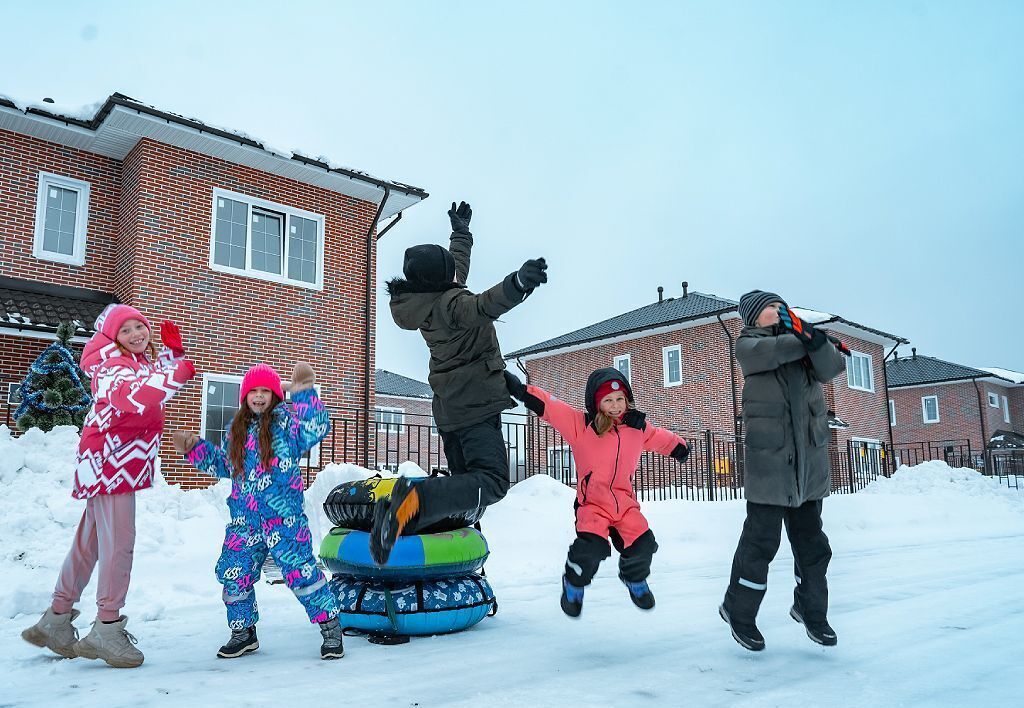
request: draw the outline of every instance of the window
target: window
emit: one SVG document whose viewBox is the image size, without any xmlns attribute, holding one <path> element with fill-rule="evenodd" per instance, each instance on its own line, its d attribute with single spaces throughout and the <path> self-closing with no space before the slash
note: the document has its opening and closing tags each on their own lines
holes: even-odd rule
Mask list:
<svg viewBox="0 0 1024 708">
<path fill-rule="evenodd" d="M 896 412 L 894 400 L 889 399 L 888 403 L 889 411 L 890 425 L 896 425 Z"/>
<path fill-rule="evenodd" d="M 939 422 L 940 418 L 939 415 L 938 400 L 937 396 L 928 396 L 922 397 L 923 419 L 923 423 L 934 423 Z"/>
<path fill-rule="evenodd" d="M 84 265 L 85 253 L 90 184 L 83 181 L 44 172 L 39 173 L 33 255 L 38 258 L 75 265 Z"/>
<path fill-rule="evenodd" d="M 200 435 L 215 446 L 219 446 L 229 430 L 235 414 L 239 408 L 240 389 L 242 378 L 237 376 L 210 374 L 204 374 L 204 384 L 201 417 L 202 421 Z"/>
<path fill-rule="evenodd" d="M 375 411 L 375 420 L 377 424 L 377 432 L 387 434 L 396 434 L 400 433 L 404 424 L 404 409 L 398 408 L 377 408 Z"/>
<path fill-rule="evenodd" d="M 629 354 L 614 357 L 613 365 L 625 378 L 627 382 L 631 384 L 631 359 Z"/>
<path fill-rule="evenodd" d="M 1009 423 L 1011 422 L 1011 418 L 1007 395 L 1002 397 L 1002 405 L 1004 417 L 1004 422 Z"/>
<path fill-rule="evenodd" d="M 990 407 L 999 408 L 1000 406 L 999 396 L 995 393 L 989 391 L 987 394 L 988 403 Z"/>
<path fill-rule="evenodd" d="M 215 188 L 210 262 L 213 269 L 269 280 L 319 289 L 322 285 L 324 216 Z"/>
<path fill-rule="evenodd" d="M 20 390 L 21 383 L 15 382 L 7 383 L 7 403 L 10 405 L 20 405 L 21 401 Z"/>
<path fill-rule="evenodd" d="M 548 448 L 547 453 L 548 458 L 547 463 L 548 474 L 559 479 L 568 484 L 575 484 L 576 480 L 575 469 L 570 448 L 562 446 Z"/>
<path fill-rule="evenodd" d="M 676 345 L 663 348 L 663 361 L 664 383 L 664 387 L 678 386 L 682 384 L 681 373 L 681 349 L 680 345 Z"/>
<path fill-rule="evenodd" d="M 859 352 L 853 351 L 849 360 L 847 368 L 848 380 L 848 388 L 873 392 L 874 388 L 873 369 L 871 356 Z"/>
</svg>

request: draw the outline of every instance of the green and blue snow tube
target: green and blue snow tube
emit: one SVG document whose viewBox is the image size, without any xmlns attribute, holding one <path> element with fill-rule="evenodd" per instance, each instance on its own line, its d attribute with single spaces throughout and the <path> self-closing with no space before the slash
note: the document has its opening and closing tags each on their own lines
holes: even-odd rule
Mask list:
<svg viewBox="0 0 1024 708">
<path fill-rule="evenodd" d="M 485 577 L 472 573 L 459 577 L 418 581 L 407 583 L 379 583 L 341 576 L 334 577 L 329 584 L 338 597 L 341 610 L 338 620 L 344 627 L 378 635 L 395 635 L 420 636 L 456 632 L 470 628 L 497 608 L 493 592 Z"/>
<path fill-rule="evenodd" d="M 333 574 L 369 580 L 381 580 L 393 582 L 461 576 L 480 569 L 488 557 L 489 552 L 486 540 L 480 532 L 470 527 L 439 533 L 398 537 L 387 564 L 379 566 L 373 561 L 369 549 L 370 533 L 344 528 L 335 527 L 322 541 L 319 554 L 325 565 Z"/>
</svg>

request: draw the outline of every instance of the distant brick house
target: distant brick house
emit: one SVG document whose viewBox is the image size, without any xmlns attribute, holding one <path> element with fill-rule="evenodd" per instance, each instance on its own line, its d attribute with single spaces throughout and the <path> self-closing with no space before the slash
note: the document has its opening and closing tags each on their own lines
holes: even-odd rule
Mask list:
<svg viewBox="0 0 1024 708">
<path fill-rule="evenodd" d="M 376 402 L 374 410 L 374 420 L 376 439 L 376 454 L 374 462 L 376 466 L 394 469 L 406 460 L 412 460 L 428 472 L 435 468 L 447 469 L 442 440 L 433 424 L 432 407 L 433 392 L 429 384 L 381 369 L 376 369 Z"/>
<path fill-rule="evenodd" d="M 1024 377 L 1014 372 L 998 369 L 979 369 L 918 354 L 915 348 L 910 357 L 896 356 L 885 364 L 889 388 L 889 409 L 894 441 L 908 462 L 914 462 L 919 455 L 929 454 L 933 457 L 946 458 L 951 462 L 980 468 L 984 463 L 983 455 L 987 449 L 1020 450 L 1024 455 Z"/>
<path fill-rule="evenodd" d="M 377 224 L 428 197 L 423 190 L 290 153 L 284 154 L 251 138 L 148 106 L 118 93 L 112 95 L 90 116 L 63 115 L 44 104 L 25 106 L 0 96 L 0 298 L 6 310 L 0 314 L 0 382 L 9 385 L 20 380 L 61 319 L 75 319 L 79 344 L 92 334 L 91 321 L 107 302 L 120 301 L 139 307 L 155 324 L 165 318 L 177 321 L 201 376 L 167 407 L 167 429 L 189 428 L 218 441 L 237 406 L 240 377 L 254 362 L 266 361 L 287 377 L 297 359 L 313 363 L 324 400 L 330 408 L 372 410 Z M 206 484 L 172 456 L 164 455 L 163 470 L 168 481 L 193 486 Z M 364 414 L 361 451 L 367 457 L 369 432 Z"/>
<path fill-rule="evenodd" d="M 638 405 L 655 423 L 689 437 L 699 436 L 704 431 L 726 436 L 742 435 L 740 416 L 743 375 L 732 351 L 742 326 L 735 301 L 709 294 L 689 292 L 684 282 L 682 297 L 664 298 L 659 287 L 659 300 L 603 321 L 509 353 L 505 358 L 524 366 L 530 380 L 577 407 L 582 407 L 583 386 L 589 373 L 597 368 L 615 366 L 629 378 Z M 860 448 L 865 464 L 881 467 L 881 447 L 890 442 L 883 360 L 894 347 L 907 340 L 832 314 L 802 310 L 808 320 L 841 339 L 855 353 L 847 362 L 847 372 L 825 385 L 826 400 L 832 414 L 832 448 L 841 454 Z M 570 451 L 549 446 L 539 454 L 546 456 L 549 473 L 568 464 Z"/>
</svg>

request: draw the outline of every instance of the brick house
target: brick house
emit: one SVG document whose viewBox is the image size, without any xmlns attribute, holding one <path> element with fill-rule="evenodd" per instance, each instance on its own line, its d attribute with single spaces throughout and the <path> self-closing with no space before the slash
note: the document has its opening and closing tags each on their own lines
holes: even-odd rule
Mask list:
<svg viewBox="0 0 1024 708">
<path fill-rule="evenodd" d="M 67 115 L 46 104 L 25 106 L 0 96 L 0 284 L 8 315 L 0 321 L 0 382 L 19 382 L 62 318 L 77 319 L 79 344 L 92 334 L 92 319 L 105 303 L 116 300 L 136 306 L 155 323 L 166 318 L 180 323 L 187 350 L 201 375 L 168 406 L 165 445 L 170 446 L 169 431 L 185 427 L 219 441 L 237 405 L 240 376 L 253 362 L 266 361 L 287 377 L 297 359 L 309 361 L 317 371 L 322 394 L 329 408 L 372 410 L 377 224 L 428 197 L 423 190 L 275 149 L 252 138 L 149 106 L 121 94 L 112 94 L 91 116 Z M 163 472 L 169 482 L 195 486 L 206 484 L 172 456 L 164 455 Z M 370 433 L 363 415 L 363 429 L 350 434 L 362 438 L 364 458 Z"/>
<path fill-rule="evenodd" d="M 896 447 L 906 462 L 935 457 L 960 465 L 982 468 L 986 449 L 1024 450 L 1024 376 L 1000 369 L 978 369 L 919 354 L 913 348 L 911 357 L 894 356 L 886 365 L 889 393 L 889 413 Z"/>
<path fill-rule="evenodd" d="M 742 326 L 735 301 L 714 295 L 689 291 L 685 282 L 681 297 L 665 298 L 660 287 L 658 300 L 626 313 L 509 353 L 506 358 L 523 368 L 531 381 L 580 408 L 586 376 L 596 368 L 614 366 L 624 373 L 630 382 L 638 405 L 657 424 L 695 440 L 705 431 L 734 440 L 742 434 L 740 412 L 743 377 L 732 351 Z M 832 449 L 840 454 L 856 454 L 870 467 L 881 468 L 882 447 L 890 442 L 883 360 L 894 347 L 907 340 L 828 313 L 798 310 L 808 320 L 842 340 L 855 353 L 847 362 L 847 373 L 824 385 L 831 416 Z M 557 473 L 571 463 L 568 449 L 549 442 L 538 454 L 546 458 L 548 473 Z M 734 464 L 734 451 L 713 462 L 718 473 Z"/>
<path fill-rule="evenodd" d="M 432 408 L 433 393 L 429 384 L 378 368 L 375 373 L 376 399 L 374 414 L 376 437 L 376 448 L 375 466 L 394 469 L 403 461 L 412 460 L 428 471 L 435 468 L 447 469 L 447 461 L 444 456 L 443 444 L 433 423 Z"/>
</svg>

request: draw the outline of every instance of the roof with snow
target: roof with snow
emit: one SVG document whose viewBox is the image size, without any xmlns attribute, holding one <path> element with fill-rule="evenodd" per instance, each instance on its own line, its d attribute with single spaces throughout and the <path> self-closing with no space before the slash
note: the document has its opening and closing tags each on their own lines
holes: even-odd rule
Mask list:
<svg viewBox="0 0 1024 708">
<path fill-rule="evenodd" d="M 914 356 L 897 358 L 886 362 L 886 375 L 889 388 L 894 388 L 932 383 L 939 383 L 982 378 L 997 378 L 1007 380 L 990 372 L 926 356 L 915 354 Z"/>
<path fill-rule="evenodd" d="M 61 322 L 70 320 L 76 327 L 75 336 L 86 337 L 94 334 L 93 323 L 106 305 L 117 300 L 112 294 L 81 288 L 43 283 L 0 276 L 0 330 L 28 331 L 54 333 Z"/>
<path fill-rule="evenodd" d="M 987 446 L 990 449 L 1011 449 L 1013 450 L 1024 449 L 1024 436 L 1013 431 L 1001 430 L 996 430 L 991 437 Z"/>
<path fill-rule="evenodd" d="M 979 367 L 983 370 L 1010 381 L 1016 384 L 1024 384 L 1024 373 L 1012 370 L 994 367 Z"/>
<path fill-rule="evenodd" d="M 397 396 L 411 398 L 432 399 L 433 393 L 429 384 L 382 369 L 376 369 L 375 374 L 376 379 L 375 390 L 377 395 Z"/>
<path fill-rule="evenodd" d="M 115 93 L 102 102 L 79 108 L 60 107 L 48 102 L 22 102 L 0 94 L 0 128 L 116 159 L 123 160 L 142 137 L 254 168 L 378 204 L 387 198 L 380 219 L 386 219 L 428 197 L 423 189 L 398 182 L 381 179 L 355 169 L 335 165 L 325 157 L 310 158 L 298 150 L 282 150 L 240 131 L 219 127 L 202 121 L 161 110 L 119 93 Z"/>
<path fill-rule="evenodd" d="M 689 292 L 681 297 L 665 299 L 551 339 L 517 350 L 506 355 L 506 359 L 540 354 L 568 347 L 598 342 L 602 340 L 633 334 L 641 334 L 646 330 L 682 324 L 693 321 L 737 312 L 738 302 L 715 295 L 696 292 Z M 858 324 L 834 314 L 799 308 L 794 308 L 801 317 L 814 324 L 841 324 L 858 329 L 897 343 L 908 343 L 907 339 Z"/>
</svg>

